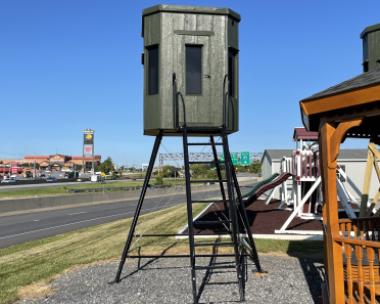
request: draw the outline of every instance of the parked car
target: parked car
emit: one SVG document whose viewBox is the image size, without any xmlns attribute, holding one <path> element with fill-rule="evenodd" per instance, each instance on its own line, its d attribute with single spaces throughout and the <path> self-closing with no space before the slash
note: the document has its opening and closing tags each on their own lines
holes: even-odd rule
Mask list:
<svg viewBox="0 0 380 304">
<path fill-rule="evenodd" d="M 10 178 L 8 179 L 4 179 L 0 182 L 3 184 L 9 184 L 16 183 L 16 179 Z"/>
<path fill-rule="evenodd" d="M 56 182 L 59 180 L 57 178 L 53 176 L 50 176 L 45 179 L 47 183 L 48 182 Z"/>
</svg>

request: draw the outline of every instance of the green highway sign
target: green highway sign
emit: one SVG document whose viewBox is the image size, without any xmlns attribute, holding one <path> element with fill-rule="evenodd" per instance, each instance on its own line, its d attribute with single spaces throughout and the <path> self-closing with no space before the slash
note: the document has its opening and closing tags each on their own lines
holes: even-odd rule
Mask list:
<svg viewBox="0 0 380 304">
<path fill-rule="evenodd" d="M 248 152 L 241 152 L 240 155 L 240 163 L 242 166 L 246 166 L 250 164 L 250 153 Z"/>
<path fill-rule="evenodd" d="M 247 166 L 251 164 L 253 160 L 250 152 L 231 152 L 231 159 L 234 166 Z M 220 153 L 218 157 L 220 161 L 224 161 L 224 155 Z"/>
</svg>

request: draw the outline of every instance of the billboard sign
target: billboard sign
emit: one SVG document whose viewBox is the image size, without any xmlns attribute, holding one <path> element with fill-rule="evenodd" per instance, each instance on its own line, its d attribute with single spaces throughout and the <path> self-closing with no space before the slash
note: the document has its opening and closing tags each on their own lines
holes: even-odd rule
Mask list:
<svg viewBox="0 0 380 304">
<path fill-rule="evenodd" d="M 85 156 L 92 156 L 93 154 L 93 145 L 85 144 L 83 150 L 84 157 Z"/>
<path fill-rule="evenodd" d="M 94 154 L 94 130 L 90 129 L 86 129 L 84 130 L 83 145 L 83 156 L 87 156 L 86 157 L 95 155 Z"/>
<path fill-rule="evenodd" d="M 85 131 L 84 136 L 84 145 L 93 145 L 94 143 L 94 136 L 93 132 L 89 133 L 91 132 L 86 133 Z"/>
</svg>

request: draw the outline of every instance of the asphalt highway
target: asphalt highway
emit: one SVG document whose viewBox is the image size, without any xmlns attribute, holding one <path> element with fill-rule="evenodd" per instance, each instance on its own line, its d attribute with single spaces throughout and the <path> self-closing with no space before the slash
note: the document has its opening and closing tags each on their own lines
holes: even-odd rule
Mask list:
<svg viewBox="0 0 380 304">
<path fill-rule="evenodd" d="M 32 240 L 40 239 L 46 237 L 91 226 L 114 221 L 120 219 L 129 218 L 133 216 L 137 203 L 137 199 L 103 204 L 96 204 L 88 206 L 80 206 L 73 208 L 19 214 L 17 215 L 0 217 L 0 248 L 2 248 Z M 172 194 L 157 198 L 149 198 L 148 193 L 144 202 L 141 214 L 150 212 L 170 207 L 179 204 L 185 204 L 185 194 Z M 212 197 L 220 197 L 220 191 L 216 190 L 211 190 L 206 192 L 194 193 L 192 197 L 199 199 L 206 199 Z"/>
</svg>

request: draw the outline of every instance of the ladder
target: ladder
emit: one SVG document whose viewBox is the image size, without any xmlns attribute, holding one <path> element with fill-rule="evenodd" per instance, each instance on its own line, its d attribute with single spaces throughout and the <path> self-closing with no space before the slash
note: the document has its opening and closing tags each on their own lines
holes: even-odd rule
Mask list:
<svg viewBox="0 0 380 304">
<path fill-rule="evenodd" d="M 254 263 L 258 272 L 262 272 L 262 270 L 252 235 L 246 211 L 231 158 L 229 149 L 227 136 L 223 129 L 220 130 L 221 143 L 216 143 L 213 135 L 210 136 L 210 141 L 201 143 L 188 141 L 188 131 L 197 131 L 184 126 L 181 128 L 183 137 L 184 165 L 185 172 L 188 226 L 190 257 L 192 289 L 194 303 L 198 303 L 200 295 L 197 289 L 196 274 L 197 270 L 227 269 L 234 268 L 236 271 L 238 288 L 239 288 L 240 301 L 245 301 L 245 287 L 247 267 L 247 263 L 246 258 L 249 257 Z M 229 263 L 213 265 L 203 266 L 197 264 L 197 259 L 196 248 L 202 246 L 210 246 L 210 243 L 195 242 L 194 231 L 194 226 L 206 227 L 210 225 L 219 225 L 224 227 L 226 232 L 230 234 L 231 242 L 214 243 L 217 246 L 233 246 L 234 266 Z M 191 184 L 202 182 L 200 183 L 212 182 L 219 183 L 224 211 L 215 221 L 210 221 L 194 220 L 192 214 L 192 208 L 193 204 L 206 202 L 192 199 L 192 193 Z M 214 165 L 217 173 L 217 179 L 213 180 L 193 180 L 191 177 L 191 170 L 190 165 L 200 163 Z M 205 146 L 208 145 L 212 147 L 213 160 L 208 162 L 195 162 L 189 160 L 189 146 Z M 223 147 L 224 161 L 219 161 L 217 153 L 216 145 L 220 145 Z M 225 174 L 223 176 L 221 167 L 224 167 Z M 224 183 L 227 187 L 227 192 L 226 194 Z"/>
</svg>

